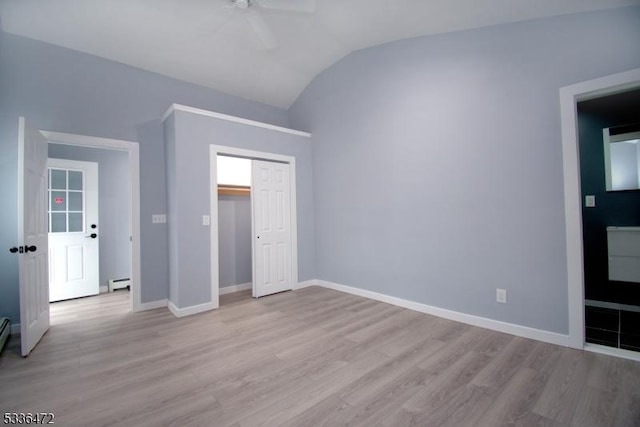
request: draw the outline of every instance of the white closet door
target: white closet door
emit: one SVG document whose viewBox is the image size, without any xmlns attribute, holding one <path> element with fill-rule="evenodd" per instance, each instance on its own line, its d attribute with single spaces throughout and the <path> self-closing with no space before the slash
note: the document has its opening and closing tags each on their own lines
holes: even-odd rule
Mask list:
<svg viewBox="0 0 640 427">
<path fill-rule="evenodd" d="M 259 297 L 292 289 L 291 259 L 292 249 L 291 241 L 290 170 L 289 164 L 254 160 L 252 164 L 252 199 L 254 243 L 253 248 L 253 297 Z"/>
</svg>

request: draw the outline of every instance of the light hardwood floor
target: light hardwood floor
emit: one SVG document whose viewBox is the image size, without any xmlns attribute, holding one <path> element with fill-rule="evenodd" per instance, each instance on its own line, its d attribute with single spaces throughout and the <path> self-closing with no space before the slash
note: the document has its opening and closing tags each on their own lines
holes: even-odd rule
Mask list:
<svg viewBox="0 0 640 427">
<path fill-rule="evenodd" d="M 640 363 L 564 348 L 465 325 L 317 286 L 254 300 L 246 293 L 224 296 L 220 310 L 178 319 L 165 309 L 131 314 L 126 291 L 52 305 L 52 327 L 28 359 L 18 356 L 19 343 L 13 338 L 0 357 L 0 406 L 3 411 L 55 413 L 56 426 L 336 426 L 343 425 L 366 426 L 640 426 Z"/>
</svg>

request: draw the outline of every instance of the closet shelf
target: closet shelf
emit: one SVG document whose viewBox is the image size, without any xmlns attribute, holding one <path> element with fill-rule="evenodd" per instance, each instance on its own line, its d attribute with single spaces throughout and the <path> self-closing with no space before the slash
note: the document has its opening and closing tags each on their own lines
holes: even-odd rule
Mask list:
<svg viewBox="0 0 640 427">
<path fill-rule="evenodd" d="M 222 185 L 218 185 L 218 195 L 228 195 L 249 196 L 250 194 L 251 188 L 247 186 L 240 186 Z"/>
</svg>

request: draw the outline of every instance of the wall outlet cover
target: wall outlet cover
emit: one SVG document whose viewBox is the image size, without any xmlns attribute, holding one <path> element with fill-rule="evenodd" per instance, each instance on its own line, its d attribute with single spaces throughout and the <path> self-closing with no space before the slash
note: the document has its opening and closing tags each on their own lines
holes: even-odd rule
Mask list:
<svg viewBox="0 0 640 427">
<path fill-rule="evenodd" d="M 496 289 L 496 301 L 500 303 L 507 303 L 507 291 L 504 289 L 498 289 L 500 288 Z"/>
</svg>

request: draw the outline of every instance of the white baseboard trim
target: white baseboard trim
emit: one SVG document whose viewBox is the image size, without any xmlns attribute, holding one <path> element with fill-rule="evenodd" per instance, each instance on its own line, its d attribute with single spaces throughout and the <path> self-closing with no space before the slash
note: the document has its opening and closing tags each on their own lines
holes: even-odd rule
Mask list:
<svg viewBox="0 0 640 427">
<path fill-rule="evenodd" d="M 318 284 L 318 280 L 314 279 L 311 280 L 309 280 L 297 283 L 298 284 L 293 287 L 294 290 L 301 289 L 312 286 L 317 286 Z"/>
<path fill-rule="evenodd" d="M 519 325 L 512 324 L 500 321 L 440 308 L 379 293 L 343 285 L 317 279 L 316 284 L 323 287 L 364 297 L 387 303 L 420 312 L 467 324 L 535 340 L 563 346 L 569 346 L 569 336 Z"/>
<path fill-rule="evenodd" d="M 218 308 L 218 306 L 212 302 L 191 306 L 183 308 L 179 308 L 172 302 L 168 300 L 168 307 L 171 312 L 178 318 L 196 314 L 203 312 L 212 310 Z"/>
<path fill-rule="evenodd" d="M 168 303 L 168 299 L 162 299 L 160 300 L 153 301 L 142 303 L 140 304 L 137 311 L 142 311 L 151 310 L 159 308 L 167 307 Z"/>
<path fill-rule="evenodd" d="M 219 288 L 219 295 L 223 295 L 231 293 L 245 290 L 253 288 L 252 287 L 252 283 L 250 282 L 248 283 L 228 286 L 222 287 Z"/>
<path fill-rule="evenodd" d="M 600 354 L 617 357 L 630 360 L 636 361 L 640 361 L 640 352 L 611 347 L 588 343 L 584 344 L 584 350 L 587 351 Z"/>
</svg>

